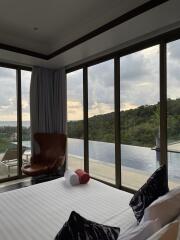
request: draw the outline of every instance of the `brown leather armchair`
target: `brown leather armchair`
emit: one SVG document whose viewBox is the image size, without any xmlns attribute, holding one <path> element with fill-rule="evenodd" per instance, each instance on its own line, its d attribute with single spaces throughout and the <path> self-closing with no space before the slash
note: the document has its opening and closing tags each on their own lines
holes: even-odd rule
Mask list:
<svg viewBox="0 0 180 240">
<path fill-rule="evenodd" d="M 38 144 L 40 149 L 40 153 L 35 155 L 31 157 L 31 163 L 23 166 L 21 171 L 25 174 L 29 176 L 37 176 L 42 174 L 51 173 L 52 173 L 58 170 L 58 168 L 62 167 L 65 161 L 66 149 L 66 143 L 67 139 L 65 134 L 60 134 L 40 133 L 36 133 L 35 135 L 34 133 L 34 138 Z"/>
</svg>

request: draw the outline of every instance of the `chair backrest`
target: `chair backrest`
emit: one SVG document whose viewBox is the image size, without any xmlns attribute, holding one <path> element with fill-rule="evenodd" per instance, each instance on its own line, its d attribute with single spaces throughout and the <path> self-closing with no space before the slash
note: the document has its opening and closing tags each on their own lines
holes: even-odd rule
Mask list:
<svg viewBox="0 0 180 240">
<path fill-rule="evenodd" d="M 66 138 L 67 138 L 65 134 L 53 133 L 35 133 L 34 136 L 34 138 L 38 144 L 40 149 L 40 154 L 43 159 L 44 162 L 49 162 L 49 163 L 55 160 L 60 159 L 61 162 L 63 157 L 63 164 L 64 162 L 66 150 Z"/>
<path fill-rule="evenodd" d="M 17 152 L 17 148 L 11 148 L 7 149 L 1 161 L 4 162 L 6 162 L 10 160 L 17 160 L 18 153 Z M 22 155 L 26 149 L 24 146 L 22 149 Z"/>
</svg>

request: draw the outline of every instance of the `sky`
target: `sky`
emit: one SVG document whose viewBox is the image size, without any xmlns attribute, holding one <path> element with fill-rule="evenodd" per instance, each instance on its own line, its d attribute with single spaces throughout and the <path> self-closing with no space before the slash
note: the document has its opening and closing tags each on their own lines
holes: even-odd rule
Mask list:
<svg viewBox="0 0 180 240">
<path fill-rule="evenodd" d="M 159 47 L 155 46 L 123 57 L 120 60 L 120 68 L 121 76 L 120 87 L 121 89 L 120 94 L 121 110 L 131 109 L 143 105 L 156 104 L 159 100 Z M 113 60 L 112 60 L 92 66 L 88 68 L 88 103 L 89 117 L 100 114 L 108 113 L 114 111 L 114 80 L 113 78 L 114 72 Z M 16 121 L 16 71 L 11 69 L 0 67 L 0 121 Z M 67 75 L 67 86 L 68 108 L 68 120 L 78 120 L 83 119 L 83 74 L 82 70 L 78 70 Z M 167 65 L 168 81 L 167 83 L 168 89 L 167 93 L 168 97 L 173 99 L 180 98 L 180 40 L 167 44 Z M 25 122 L 29 120 L 29 92 L 31 73 L 27 71 L 22 71 L 22 118 Z"/>
<path fill-rule="evenodd" d="M 136 108 L 142 105 L 147 105 L 156 104 L 159 100 L 159 46 L 155 46 L 150 48 L 125 56 L 120 59 L 120 75 L 121 79 L 120 84 L 120 96 L 121 110 L 126 110 Z M 88 68 L 88 103 L 89 117 L 114 111 L 114 99 L 113 60 L 111 60 Z M 67 78 L 68 112 L 68 120 L 76 120 L 83 119 L 83 96 L 82 87 L 83 83 L 82 74 L 82 70 L 79 70 L 72 73 L 68 74 Z M 180 40 L 167 44 L 168 82 L 168 89 L 167 93 L 168 97 L 173 99 L 180 98 Z"/>
<path fill-rule="evenodd" d="M 0 121 L 17 121 L 17 106 L 16 87 L 16 70 L 7 68 L 4 68 L 0 67 Z M 30 119 L 29 114 L 29 90 L 31 73 L 27 71 L 22 71 L 22 120 L 27 121 Z"/>
</svg>

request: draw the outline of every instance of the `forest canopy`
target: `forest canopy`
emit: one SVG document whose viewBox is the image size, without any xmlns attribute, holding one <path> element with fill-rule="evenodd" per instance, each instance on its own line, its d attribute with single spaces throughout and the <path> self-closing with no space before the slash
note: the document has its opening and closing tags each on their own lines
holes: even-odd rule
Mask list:
<svg viewBox="0 0 180 240">
<path fill-rule="evenodd" d="M 159 135 L 160 109 L 159 103 L 154 105 L 144 105 L 137 108 L 124 111 L 120 112 L 121 119 L 120 123 L 121 129 L 121 143 L 138 146 L 152 147 L 156 145 L 156 139 Z M 114 112 L 98 115 L 92 117 L 88 119 L 89 127 L 89 139 L 96 141 L 108 142 L 112 143 L 115 141 L 114 132 L 115 134 L 114 125 Z M 168 99 L 167 103 L 168 107 L 168 140 L 172 142 L 180 140 L 180 99 L 172 100 Z M 68 137 L 72 138 L 83 139 L 83 119 L 78 121 L 68 121 Z"/>
</svg>

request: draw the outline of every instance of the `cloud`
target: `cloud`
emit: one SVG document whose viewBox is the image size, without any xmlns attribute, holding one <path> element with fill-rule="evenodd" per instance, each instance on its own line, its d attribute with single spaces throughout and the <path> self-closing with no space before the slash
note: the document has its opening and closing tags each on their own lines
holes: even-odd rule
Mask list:
<svg viewBox="0 0 180 240">
<path fill-rule="evenodd" d="M 30 88 L 31 72 L 29 71 L 21 71 L 21 87 L 22 97 L 21 95 L 22 103 L 22 120 L 25 121 L 29 121 L 30 119 L 30 98 L 29 94 L 30 92 Z"/>
<path fill-rule="evenodd" d="M 110 111 L 114 111 L 114 104 L 113 106 L 114 98 L 114 86 L 113 61 L 109 61 L 104 63 L 93 66 L 88 69 L 88 92 L 89 98 L 88 100 L 89 116 L 97 114 L 106 113 Z M 83 74 L 82 70 L 78 70 L 78 71 L 71 73 L 67 75 L 67 88 L 68 110 L 68 120 L 74 120 L 83 119 Z"/>
<path fill-rule="evenodd" d="M 171 42 L 167 44 L 167 97 L 170 98 L 175 99 L 180 97 L 180 40 L 176 40 L 178 41 Z"/>
<path fill-rule="evenodd" d="M 169 58 L 173 59 L 174 61 L 178 61 L 179 63 L 180 55 L 180 40 L 176 40 L 176 41 L 171 42 L 167 44 L 167 50 L 168 54 L 167 54 Z"/>
<path fill-rule="evenodd" d="M 88 70 L 88 79 L 89 83 L 92 82 L 92 84 L 94 83 L 98 84 L 96 83 L 100 84 L 105 87 L 113 87 L 114 83 L 113 77 L 114 75 L 114 61 L 112 60 L 110 60 L 105 62 L 89 67 Z"/>
<path fill-rule="evenodd" d="M 98 64 L 93 66 L 88 69 L 88 93 L 89 99 L 88 97 L 89 110 L 91 111 L 96 108 L 97 110 L 97 105 L 99 104 L 104 106 L 104 108 L 106 104 L 106 109 L 110 107 L 113 111 L 114 97 L 114 66 L 113 64 L 114 62 L 115 61 L 111 60 L 106 62 Z"/>
<path fill-rule="evenodd" d="M 143 105 L 156 104 L 159 100 L 159 46 L 155 46 L 142 51 L 125 56 L 120 59 L 120 69 L 121 79 L 120 83 L 121 105 L 122 110 L 133 108 Z M 88 68 L 88 102 L 89 116 L 97 115 L 114 111 L 114 67 L 113 60 L 108 61 L 92 66 Z M 0 120 L 16 120 L 17 115 L 16 110 L 16 70 L 5 68 L 0 68 Z M 80 70 L 67 74 L 67 86 L 68 108 L 68 120 L 77 120 L 83 118 L 83 72 L 81 68 Z M 167 93 L 170 98 L 180 98 L 180 40 L 167 44 L 167 82 L 168 88 Z M 29 120 L 29 91 L 31 72 L 26 71 L 22 71 L 22 106 L 23 120 Z"/>
<path fill-rule="evenodd" d="M 124 110 L 137 107 L 141 105 L 145 105 L 156 104 L 159 100 L 159 51 L 157 46 L 148 49 L 131 54 L 121 58 L 121 80 L 120 85 L 121 93 L 120 91 L 121 101 L 120 99 L 121 105 L 121 109 Z"/>
<path fill-rule="evenodd" d="M 120 59 L 120 66 L 121 80 L 120 84 L 121 88 L 121 108 L 122 110 L 136 107 L 141 105 L 150 104 L 156 104 L 159 100 L 159 48 L 160 47 L 156 46 L 151 48 L 135 53 L 125 56 Z M 92 66 L 88 68 L 88 104 L 89 116 L 97 115 L 106 113 L 114 111 L 114 60 L 110 60 L 105 62 Z M 72 75 L 68 75 L 68 99 L 72 101 L 79 101 L 83 107 L 82 87 L 83 81 L 83 74 L 82 70 L 73 73 Z M 76 112 L 78 108 L 74 108 L 74 113 L 77 116 Z M 73 119 L 73 111 L 71 106 L 71 115 Z"/>
<path fill-rule="evenodd" d="M 83 71 L 81 70 L 77 70 L 77 71 L 67 74 L 67 99 L 68 117 L 67 115 L 68 121 L 75 120 L 79 120 L 83 119 Z"/>
<path fill-rule="evenodd" d="M 0 67 L 0 117 L 0 121 L 16 121 L 17 119 L 17 105 L 16 86 L 16 70 L 7 68 L 4 68 Z M 29 87 L 31 72 L 23 71 L 22 72 L 22 116 L 27 115 L 25 116 L 26 120 L 29 113 Z M 25 93 L 23 92 L 24 90 L 25 88 Z M 29 115 L 28 118 L 29 120 Z"/>
<path fill-rule="evenodd" d="M 68 100 L 67 103 L 68 113 L 67 117 L 68 121 L 75 120 L 82 120 L 83 118 L 83 108 L 82 103 L 78 101 L 74 101 Z"/>
<path fill-rule="evenodd" d="M 16 104 L 17 106 L 16 93 L 16 71 L 11 69 L 5 68 L 0 68 L 0 110 L 0 120 L 2 121 L 6 121 L 11 120 L 11 119 L 16 121 L 17 117 Z"/>
<path fill-rule="evenodd" d="M 98 103 L 94 104 L 89 110 L 88 115 L 90 117 L 97 115 L 108 113 L 112 112 L 114 111 L 113 106 L 102 103 Z"/>
<path fill-rule="evenodd" d="M 3 79 L 7 79 L 5 78 L 11 79 L 12 78 L 16 78 L 16 70 L 2 67 L 0 67 L 0 78 Z"/>
<path fill-rule="evenodd" d="M 121 79 L 122 83 L 123 81 L 127 82 L 132 82 L 139 81 L 139 77 L 143 77 L 144 76 L 148 73 L 148 69 L 147 64 L 142 64 L 144 63 L 144 59 L 143 55 L 142 55 L 138 53 L 136 53 L 122 57 L 120 61 L 121 71 Z"/>
<path fill-rule="evenodd" d="M 77 101 L 77 100 L 83 102 L 83 71 L 81 69 L 74 72 L 67 74 L 67 95 L 68 99 L 72 100 Z"/>
</svg>

